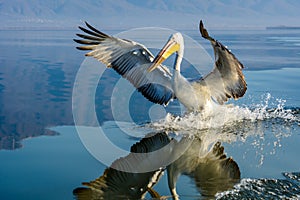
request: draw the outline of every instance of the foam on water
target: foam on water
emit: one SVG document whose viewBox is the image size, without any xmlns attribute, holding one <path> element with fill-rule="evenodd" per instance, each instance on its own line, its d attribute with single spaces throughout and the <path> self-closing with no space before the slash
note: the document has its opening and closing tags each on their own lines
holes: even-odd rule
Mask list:
<svg viewBox="0 0 300 200">
<path fill-rule="evenodd" d="M 151 128 L 159 130 L 166 130 L 179 131 L 194 130 L 215 129 L 227 127 L 236 125 L 242 122 L 249 122 L 266 121 L 271 119 L 280 121 L 285 123 L 294 122 L 299 122 L 299 119 L 295 110 L 291 109 L 286 109 L 285 106 L 286 101 L 281 99 L 274 99 L 269 92 L 262 97 L 262 101 L 260 103 L 249 106 L 235 106 L 230 104 L 225 106 L 213 105 L 209 111 L 198 113 L 190 113 L 183 116 L 175 116 L 168 114 L 164 119 L 148 124 Z"/>
</svg>

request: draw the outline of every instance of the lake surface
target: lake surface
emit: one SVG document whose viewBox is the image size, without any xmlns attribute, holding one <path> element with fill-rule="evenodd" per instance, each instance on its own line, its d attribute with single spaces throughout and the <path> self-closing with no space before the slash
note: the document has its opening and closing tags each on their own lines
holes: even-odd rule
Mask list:
<svg viewBox="0 0 300 200">
<path fill-rule="evenodd" d="M 115 72 L 111 69 L 106 69 L 94 59 L 85 59 L 84 53 L 75 49 L 76 45 L 72 40 L 79 31 L 75 30 L 0 30 L 0 162 L 0 199 L 73 199 L 97 196 L 97 191 L 86 191 L 81 183 L 94 180 L 103 175 L 104 171 L 113 161 L 115 168 L 123 167 L 123 161 L 114 161 L 121 157 L 130 161 L 139 150 L 148 153 L 170 143 L 164 151 L 153 155 L 148 154 L 125 169 L 143 173 L 135 174 L 129 173 L 120 175 L 111 168 L 106 171 L 106 179 L 117 177 L 113 187 L 119 189 L 125 188 L 129 195 L 144 192 L 138 188 L 125 184 L 142 182 L 152 177 L 154 168 L 147 171 L 138 171 L 160 160 L 162 169 L 168 165 L 154 189 L 159 195 L 171 198 L 168 183 L 168 172 L 170 177 L 178 177 L 176 189 L 180 199 L 241 198 L 300 198 L 300 163 L 299 159 L 300 123 L 300 30 L 209 30 L 210 34 L 227 46 L 246 67 L 244 72 L 248 86 L 247 92 L 243 98 L 237 101 L 229 101 L 235 105 L 219 111 L 213 118 L 204 119 L 196 115 L 175 118 L 181 113 L 180 104 L 176 101 L 169 104 L 166 108 L 150 103 Z M 201 38 L 196 30 L 182 32 L 198 42 L 213 56 L 212 50 L 209 43 Z M 195 68 L 190 68 L 188 61 L 183 68 L 183 74 L 187 76 L 195 76 Z M 155 40 L 158 46 L 162 46 L 167 39 L 163 36 Z M 151 36 L 144 38 L 137 33 L 137 41 L 151 41 Z M 127 177 L 125 183 L 118 181 L 118 176 Z M 118 34 L 122 31 L 106 30 L 110 34 Z M 79 72 L 86 76 L 79 82 Z M 97 134 L 103 134 L 103 140 L 98 140 Z M 151 198 L 149 194 L 145 194 L 147 199 Z M 114 149 L 108 149 L 112 146 L 118 147 Z M 143 162 L 151 164 L 142 166 Z M 173 65 L 171 58 L 168 64 Z"/>
</svg>

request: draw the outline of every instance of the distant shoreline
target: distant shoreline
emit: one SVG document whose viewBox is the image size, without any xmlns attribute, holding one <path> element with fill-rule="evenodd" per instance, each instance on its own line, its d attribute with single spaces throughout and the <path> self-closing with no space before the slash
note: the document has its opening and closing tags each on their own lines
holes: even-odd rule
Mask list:
<svg viewBox="0 0 300 200">
<path fill-rule="evenodd" d="M 287 29 L 292 30 L 290 29 L 295 30 L 300 30 L 300 26 L 286 26 L 283 25 L 279 26 L 270 26 L 266 27 L 267 31 L 269 29 L 281 29 L 279 30 Z"/>
</svg>

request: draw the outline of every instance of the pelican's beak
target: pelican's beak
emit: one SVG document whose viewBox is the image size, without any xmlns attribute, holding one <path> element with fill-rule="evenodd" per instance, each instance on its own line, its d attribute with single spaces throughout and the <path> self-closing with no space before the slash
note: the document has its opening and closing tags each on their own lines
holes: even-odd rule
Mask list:
<svg viewBox="0 0 300 200">
<path fill-rule="evenodd" d="M 158 54 L 153 61 L 152 65 L 148 68 L 148 72 L 150 72 L 157 68 L 160 64 L 175 52 L 177 52 L 179 50 L 180 46 L 177 42 L 171 39 L 170 39 L 161 50 Z"/>
</svg>

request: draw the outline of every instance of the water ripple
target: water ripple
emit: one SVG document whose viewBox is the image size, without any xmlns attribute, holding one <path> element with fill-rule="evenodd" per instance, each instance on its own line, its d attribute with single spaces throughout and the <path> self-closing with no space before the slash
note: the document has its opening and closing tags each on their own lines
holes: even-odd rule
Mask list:
<svg viewBox="0 0 300 200">
<path fill-rule="evenodd" d="M 282 173 L 287 179 L 242 179 L 240 183 L 234 186 L 234 190 L 227 191 L 220 193 L 216 194 L 216 199 L 300 199 L 300 172 L 293 172 L 291 173 Z"/>
</svg>

